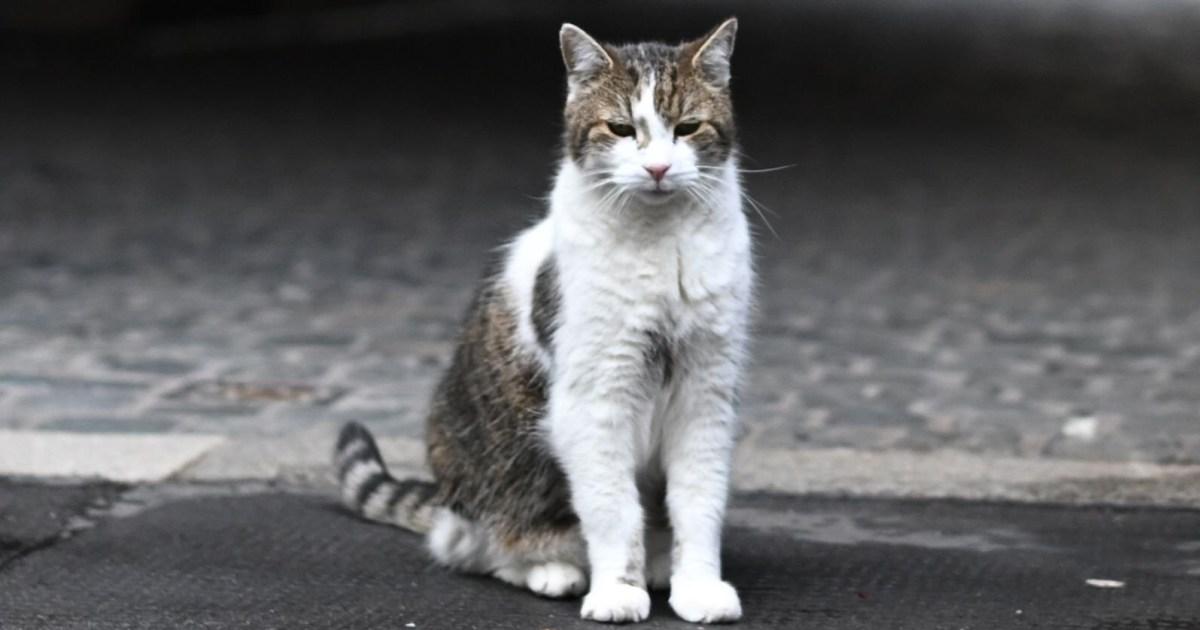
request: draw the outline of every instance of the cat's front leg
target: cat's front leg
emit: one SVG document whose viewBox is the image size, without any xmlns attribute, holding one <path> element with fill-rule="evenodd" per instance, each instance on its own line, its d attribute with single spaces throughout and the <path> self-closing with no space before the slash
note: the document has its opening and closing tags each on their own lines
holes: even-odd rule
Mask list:
<svg viewBox="0 0 1200 630">
<path fill-rule="evenodd" d="M 569 480 L 573 506 L 578 516 L 587 546 L 590 569 L 590 590 L 582 602 L 581 617 L 604 622 L 635 622 L 647 618 L 651 606 L 644 579 L 645 556 L 643 512 L 635 479 L 636 455 L 636 425 L 648 410 L 649 398 L 644 392 L 642 365 L 626 364 L 628 356 L 611 346 L 576 355 L 592 358 L 588 365 L 568 366 L 557 375 L 550 396 L 549 430 L 552 444 Z"/>
<path fill-rule="evenodd" d="M 727 499 L 731 461 L 736 429 L 734 402 L 738 365 L 731 349 L 718 347 L 694 357 L 698 361 L 683 377 L 675 407 L 668 424 L 663 446 L 663 457 L 667 475 L 667 506 L 675 538 L 673 553 L 669 603 L 680 618 L 695 623 L 733 622 L 741 617 L 740 599 L 735 589 L 721 578 L 721 532 Z"/>
</svg>

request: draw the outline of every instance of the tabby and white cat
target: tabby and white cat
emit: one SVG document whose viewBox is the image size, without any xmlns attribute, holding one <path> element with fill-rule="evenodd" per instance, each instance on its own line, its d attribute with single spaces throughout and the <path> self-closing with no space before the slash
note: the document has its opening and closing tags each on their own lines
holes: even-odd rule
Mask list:
<svg viewBox="0 0 1200 630">
<path fill-rule="evenodd" d="M 741 202 L 729 82 L 737 20 L 729 19 L 701 39 L 673 46 L 658 43 L 606 46 L 569 23 L 561 28 L 560 43 L 567 71 L 564 150 L 545 219 L 520 234 L 507 249 L 499 271 L 488 275 L 468 312 L 453 361 L 435 393 L 427 425 L 428 459 L 435 481 L 397 481 L 387 473 L 371 435 L 360 424 L 347 424 L 338 440 L 336 461 L 344 502 L 365 516 L 428 534 L 428 546 L 438 562 L 463 571 L 485 573 L 551 598 L 586 593 L 580 615 L 600 622 L 642 621 L 650 612 L 648 588 L 670 588 L 670 605 L 681 618 L 694 622 L 733 621 L 742 616 L 738 592 L 721 577 L 720 543 L 736 429 L 735 400 L 745 351 L 752 290 L 751 240 Z"/>
</svg>

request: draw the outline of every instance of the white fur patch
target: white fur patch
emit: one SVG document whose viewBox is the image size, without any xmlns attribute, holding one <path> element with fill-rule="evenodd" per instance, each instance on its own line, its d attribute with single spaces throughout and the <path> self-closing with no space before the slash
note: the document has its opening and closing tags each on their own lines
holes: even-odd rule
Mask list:
<svg viewBox="0 0 1200 630">
<path fill-rule="evenodd" d="M 654 95 L 656 83 L 656 75 L 650 74 L 641 83 L 637 94 L 631 101 L 631 111 L 635 125 L 641 128 L 651 142 L 655 140 L 669 140 L 674 137 L 656 109 Z"/>
<path fill-rule="evenodd" d="M 716 178 L 702 204 L 683 194 L 655 206 L 635 202 L 618 214 L 607 209 L 574 163 L 563 163 L 556 183 L 548 223 L 563 293 L 555 342 L 548 415 L 543 422 L 550 444 L 571 482 L 572 499 L 588 544 L 593 590 L 585 601 L 583 617 L 600 620 L 635 620 L 643 617 L 641 588 L 628 584 L 645 580 L 644 520 L 635 478 L 653 462 L 668 473 L 668 508 L 679 552 L 674 575 L 687 576 L 697 595 L 718 597 L 713 609 L 694 602 L 687 591 L 682 592 L 678 610 L 697 619 L 731 619 L 740 614 L 735 591 L 720 581 L 720 524 L 723 518 L 736 422 L 732 402 L 744 356 L 753 283 L 749 235 L 735 166 L 731 160 Z M 650 331 L 667 339 L 680 377 L 666 384 L 647 373 Z M 665 566 L 658 559 L 655 578 L 661 582 Z"/>
<path fill-rule="evenodd" d="M 543 368 L 549 369 L 550 358 L 538 342 L 532 319 L 533 296 L 537 273 L 543 262 L 551 255 L 553 244 L 553 224 L 543 221 L 524 231 L 517 237 L 509 248 L 503 276 L 503 281 L 513 299 L 513 306 L 517 312 L 517 345 L 521 350 L 537 359 Z"/>
</svg>

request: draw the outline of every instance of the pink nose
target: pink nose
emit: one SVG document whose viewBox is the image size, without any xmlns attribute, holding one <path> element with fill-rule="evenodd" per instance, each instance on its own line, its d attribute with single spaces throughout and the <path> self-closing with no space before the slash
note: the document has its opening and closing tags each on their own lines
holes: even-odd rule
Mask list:
<svg viewBox="0 0 1200 630">
<path fill-rule="evenodd" d="M 653 164 L 651 165 L 644 165 L 644 168 L 656 182 L 660 182 L 670 168 L 670 164 Z"/>
</svg>

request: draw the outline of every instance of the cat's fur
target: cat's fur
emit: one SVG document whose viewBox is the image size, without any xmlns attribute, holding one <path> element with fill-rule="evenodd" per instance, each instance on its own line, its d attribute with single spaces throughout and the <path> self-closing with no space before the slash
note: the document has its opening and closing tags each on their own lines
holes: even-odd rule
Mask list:
<svg viewBox="0 0 1200 630">
<path fill-rule="evenodd" d="M 601 45 L 577 27 L 565 24 L 559 36 L 568 73 L 563 156 L 545 218 L 512 241 L 498 270 L 488 275 L 469 310 L 453 361 L 434 395 L 427 427 L 428 457 L 435 482 L 396 481 L 388 475 L 370 434 L 358 424 L 347 425 L 338 442 L 336 459 L 345 503 L 368 517 L 428 533 L 428 545 L 437 561 L 462 570 L 489 574 L 549 597 L 579 594 L 586 590 L 581 615 L 599 621 L 639 621 L 649 614 L 648 588 L 671 588 L 670 603 L 678 615 L 692 622 L 732 621 L 742 614 L 736 590 L 721 579 L 720 540 L 735 433 L 735 396 L 745 349 L 752 293 L 751 242 L 741 204 L 728 76 L 737 22 L 730 19 L 699 40 L 674 46 L 653 43 L 619 46 Z"/>
</svg>

